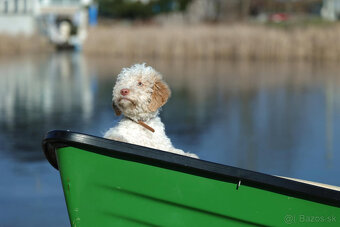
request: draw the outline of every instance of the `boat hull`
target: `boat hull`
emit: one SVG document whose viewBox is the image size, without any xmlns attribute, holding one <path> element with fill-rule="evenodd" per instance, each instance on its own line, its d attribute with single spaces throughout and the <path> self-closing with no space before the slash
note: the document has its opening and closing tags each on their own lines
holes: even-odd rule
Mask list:
<svg viewBox="0 0 340 227">
<path fill-rule="evenodd" d="M 178 165 L 174 162 L 142 156 L 122 152 L 117 155 L 115 149 L 96 152 L 96 147 L 86 147 L 76 144 L 67 144 L 62 146 L 56 146 L 55 151 L 58 168 L 60 173 L 71 225 L 76 226 L 133 226 L 137 225 L 158 226 L 245 226 L 250 225 L 272 226 L 303 225 L 338 226 L 340 221 L 340 209 L 336 201 L 324 203 L 310 197 L 304 198 L 291 192 L 260 185 L 250 181 L 246 176 L 235 180 L 234 175 L 225 176 L 220 173 L 205 169 L 195 169 L 196 162 L 209 165 L 213 168 L 215 164 L 189 158 L 166 153 L 167 158 L 174 159 L 180 158 L 182 162 Z M 273 177 L 275 179 L 289 183 L 294 181 Z M 305 184 L 296 182 L 299 187 Z M 183 158 L 187 165 L 183 164 Z"/>
</svg>

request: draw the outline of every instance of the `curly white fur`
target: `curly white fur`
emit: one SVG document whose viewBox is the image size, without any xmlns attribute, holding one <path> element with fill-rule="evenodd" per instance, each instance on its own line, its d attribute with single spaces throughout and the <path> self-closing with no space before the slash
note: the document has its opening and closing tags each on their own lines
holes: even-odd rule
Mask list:
<svg viewBox="0 0 340 227">
<path fill-rule="evenodd" d="M 170 140 L 165 133 L 164 125 L 158 115 L 160 107 L 165 104 L 170 95 L 170 90 L 167 85 L 162 79 L 162 75 L 149 66 L 145 66 L 145 62 L 144 64 L 136 64 L 129 68 L 123 68 L 123 69 L 118 76 L 116 83 L 113 89 L 113 106 L 118 116 L 123 112 L 124 117 L 118 124 L 118 125 L 108 130 L 104 136 L 105 138 L 140 145 L 166 151 L 191 157 L 198 158 L 198 156 L 194 154 L 185 152 L 179 149 L 174 148 Z M 155 130 L 155 133 L 149 130 L 138 123 L 140 120 Z M 129 93 L 126 94 L 122 93 L 122 89 Z"/>
</svg>

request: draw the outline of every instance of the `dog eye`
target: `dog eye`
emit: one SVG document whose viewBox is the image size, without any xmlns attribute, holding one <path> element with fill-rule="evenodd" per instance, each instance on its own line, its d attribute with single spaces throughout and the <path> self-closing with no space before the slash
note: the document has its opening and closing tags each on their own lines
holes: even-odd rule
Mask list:
<svg viewBox="0 0 340 227">
<path fill-rule="evenodd" d="M 138 82 L 138 86 L 142 86 L 143 85 L 142 82 Z"/>
</svg>

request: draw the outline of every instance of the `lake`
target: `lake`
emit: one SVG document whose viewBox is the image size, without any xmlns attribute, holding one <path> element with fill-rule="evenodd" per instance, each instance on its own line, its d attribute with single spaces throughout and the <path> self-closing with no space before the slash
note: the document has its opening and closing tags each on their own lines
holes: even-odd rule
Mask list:
<svg viewBox="0 0 340 227">
<path fill-rule="evenodd" d="M 303 179 L 340 186 L 340 65 L 335 64 L 292 62 L 241 62 L 202 60 L 189 61 L 181 60 L 143 60 L 163 74 L 172 91 L 172 96 L 161 112 L 161 117 L 166 127 L 166 131 L 175 146 L 189 152 L 195 153 L 202 159 L 265 173 Z M 105 56 L 84 56 L 80 54 L 64 52 L 47 55 L 21 56 L 0 58 L 0 226 L 69 226 L 66 207 L 58 172 L 45 160 L 41 147 L 41 140 L 47 131 L 55 129 L 66 129 L 101 136 L 120 119 L 114 115 L 111 105 L 112 89 L 116 76 L 122 68 L 141 61 L 130 59 L 118 59 Z"/>
</svg>

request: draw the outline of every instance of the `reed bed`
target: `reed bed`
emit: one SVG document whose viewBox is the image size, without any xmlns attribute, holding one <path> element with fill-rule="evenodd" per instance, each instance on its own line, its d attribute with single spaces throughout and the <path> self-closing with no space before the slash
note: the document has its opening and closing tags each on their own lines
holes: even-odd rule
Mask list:
<svg viewBox="0 0 340 227">
<path fill-rule="evenodd" d="M 18 35 L 15 36 L 2 34 L 0 36 L 0 56 L 8 55 L 25 54 L 39 53 L 51 51 L 53 50 L 53 45 L 50 44 L 47 39 L 41 36 L 37 35 L 30 36 Z"/>
<path fill-rule="evenodd" d="M 114 26 L 101 26 L 89 29 L 89 36 L 84 46 L 84 52 L 91 55 L 110 55 L 116 57 L 149 57 L 170 59 L 168 58 L 211 59 L 260 60 L 340 60 L 340 25 L 324 27 L 312 27 L 288 29 L 284 29 L 258 25 L 207 25 L 185 26 L 130 26 L 116 25 Z"/>
</svg>

